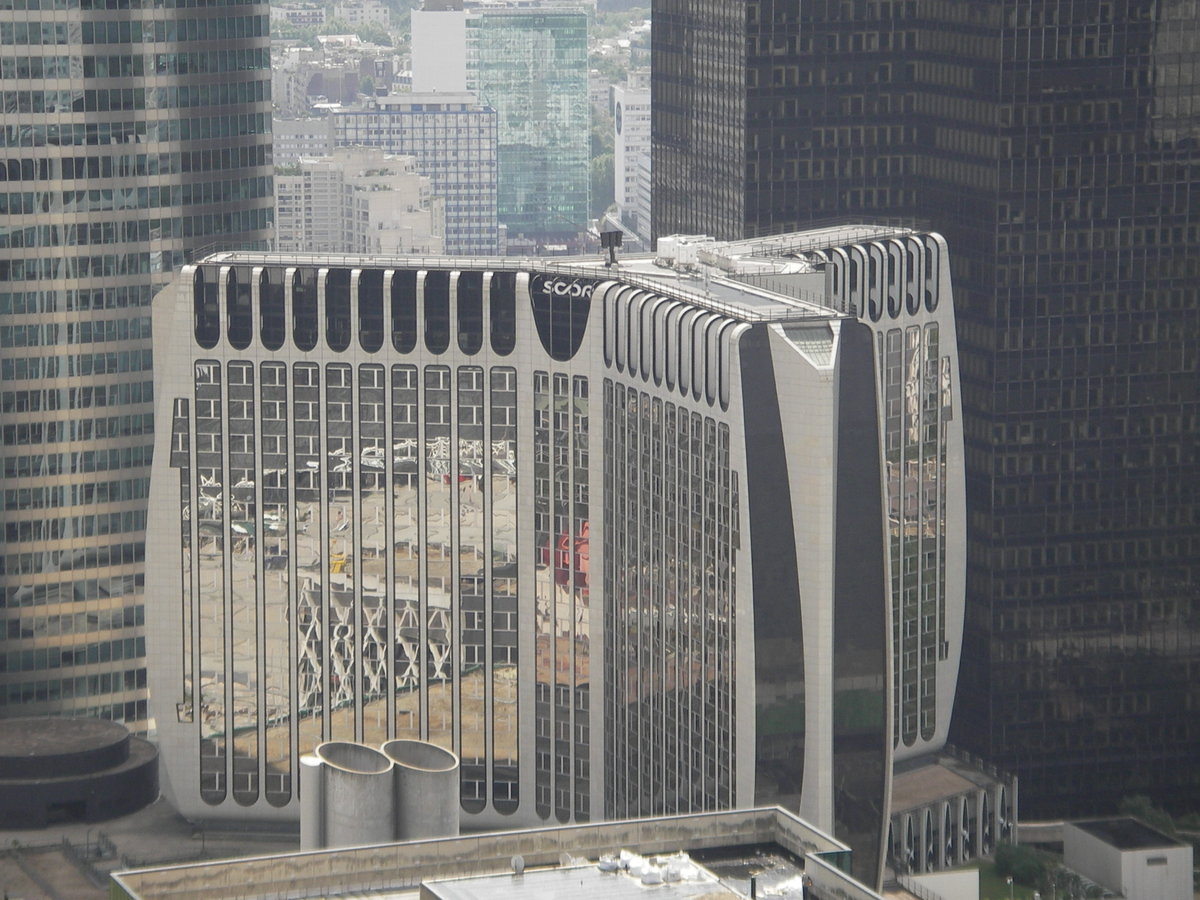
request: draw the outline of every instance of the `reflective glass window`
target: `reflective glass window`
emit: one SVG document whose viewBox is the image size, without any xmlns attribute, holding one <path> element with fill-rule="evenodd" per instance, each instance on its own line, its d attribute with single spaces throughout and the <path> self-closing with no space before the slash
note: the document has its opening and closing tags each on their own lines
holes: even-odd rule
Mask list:
<svg viewBox="0 0 1200 900">
<path fill-rule="evenodd" d="M 351 272 L 347 269 L 329 269 L 326 276 L 324 301 L 327 347 L 336 352 L 345 351 L 349 346 L 351 338 Z"/>
<path fill-rule="evenodd" d="M 443 353 L 448 349 L 451 335 L 449 286 L 450 280 L 450 272 L 445 270 L 432 270 L 426 273 L 424 288 L 425 347 L 432 353 L 437 354 Z"/>
<path fill-rule="evenodd" d="M 417 330 L 417 298 L 416 293 L 417 271 L 400 270 L 393 273 L 391 286 L 390 309 L 390 317 L 393 347 L 399 353 L 410 353 L 415 349 L 418 335 Z"/>
</svg>

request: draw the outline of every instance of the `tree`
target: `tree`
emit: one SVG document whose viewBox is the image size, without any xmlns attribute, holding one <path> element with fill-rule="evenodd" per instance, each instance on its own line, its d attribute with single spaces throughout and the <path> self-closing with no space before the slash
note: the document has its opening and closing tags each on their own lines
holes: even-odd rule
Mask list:
<svg viewBox="0 0 1200 900">
<path fill-rule="evenodd" d="M 1005 843 L 996 848 L 995 863 L 997 873 L 1002 877 L 1010 876 L 1018 883 L 1035 888 L 1044 878 L 1049 865 L 1046 858 L 1040 853 L 1032 848 L 1022 845 Z"/>
<path fill-rule="evenodd" d="M 393 38 L 388 29 L 380 25 L 369 23 L 359 25 L 355 32 L 359 38 L 365 42 L 389 47 L 393 45 Z"/>
</svg>

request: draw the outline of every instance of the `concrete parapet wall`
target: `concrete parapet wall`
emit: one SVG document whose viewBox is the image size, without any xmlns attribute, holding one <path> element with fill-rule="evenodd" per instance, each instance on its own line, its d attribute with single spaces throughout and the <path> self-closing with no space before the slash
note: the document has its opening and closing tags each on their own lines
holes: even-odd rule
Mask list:
<svg viewBox="0 0 1200 900">
<path fill-rule="evenodd" d="M 813 854 L 848 854 L 848 848 L 781 808 L 760 809 L 482 834 L 351 849 L 317 851 L 142 870 L 115 874 L 111 894 L 113 900 L 211 900 L 263 897 L 287 900 L 371 890 L 414 888 L 429 878 L 508 872 L 513 856 L 522 856 L 529 867 L 558 864 L 561 852 L 592 859 L 627 847 L 645 855 L 769 843 L 774 843 L 808 860 L 829 895 L 857 900 L 874 900 L 879 896 L 845 874 L 834 863 Z"/>
</svg>

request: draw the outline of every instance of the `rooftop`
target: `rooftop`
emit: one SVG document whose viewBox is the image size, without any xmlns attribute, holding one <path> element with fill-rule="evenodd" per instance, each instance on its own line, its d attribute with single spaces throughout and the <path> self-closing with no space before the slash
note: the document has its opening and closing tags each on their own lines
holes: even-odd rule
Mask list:
<svg viewBox="0 0 1200 900">
<path fill-rule="evenodd" d="M 129 733 L 125 726 L 115 722 L 86 718 L 26 717 L 8 719 L 0 730 L 0 773 L 4 772 L 6 765 L 37 757 L 55 757 L 97 750 L 124 741 Z"/>
<path fill-rule="evenodd" d="M 742 900 L 743 895 L 720 882 L 712 873 L 694 864 L 686 856 L 676 855 L 661 866 L 645 866 L 644 861 L 635 857 L 634 866 L 613 868 L 613 861 L 596 865 L 577 865 L 513 874 L 482 876 L 427 882 L 422 889 L 423 898 L 435 900 L 556 900 L 576 892 L 593 900 L 625 900 L 644 897 L 647 889 L 653 887 L 658 900 Z"/>
<path fill-rule="evenodd" d="M 676 236 L 660 239 L 658 253 L 620 256 L 616 267 L 608 267 L 600 255 L 549 258 L 440 256 L 436 257 L 378 257 L 231 251 L 210 256 L 204 262 L 271 264 L 460 269 L 486 269 L 492 271 L 532 271 L 623 282 L 674 297 L 742 321 L 754 323 L 838 318 L 844 315 L 828 306 L 821 250 L 912 234 L 910 229 L 855 224 L 737 242 L 722 242 L 703 236 Z"/>
<path fill-rule="evenodd" d="M 640 879 L 625 873 L 620 881 L 597 867 L 626 849 L 648 857 L 683 853 L 700 860 L 713 876 L 701 892 L 665 879 L 653 889 L 668 887 L 672 900 L 730 900 L 750 893 L 737 879 L 763 874 L 763 897 L 768 896 L 768 874 L 774 872 L 775 896 L 786 897 L 787 883 L 796 886 L 800 877 L 811 879 L 819 893 L 851 900 L 877 900 L 880 896 L 846 874 L 851 861 L 849 848 L 781 808 L 755 809 L 463 835 L 458 837 L 160 867 L 115 873 L 112 897 L 117 900 L 213 900 L 285 896 L 292 900 L 350 895 L 379 900 L 444 897 L 448 900 L 471 900 L 474 896 L 505 897 L 513 884 L 513 857 L 524 861 L 523 885 L 533 885 L 558 896 L 557 888 L 596 894 L 603 888 L 603 898 L 627 897 L 644 890 Z"/>
<path fill-rule="evenodd" d="M 985 768 L 982 761 L 960 754 L 950 746 L 941 753 L 923 756 L 898 763 L 893 776 L 891 810 L 895 813 L 920 808 L 965 792 L 982 788 L 1004 780 L 1007 776 L 989 767 Z"/>
<path fill-rule="evenodd" d="M 1180 842 L 1132 817 L 1115 818 L 1075 821 L 1073 825 L 1112 846 L 1120 850 L 1132 850 L 1186 846 Z"/>
</svg>

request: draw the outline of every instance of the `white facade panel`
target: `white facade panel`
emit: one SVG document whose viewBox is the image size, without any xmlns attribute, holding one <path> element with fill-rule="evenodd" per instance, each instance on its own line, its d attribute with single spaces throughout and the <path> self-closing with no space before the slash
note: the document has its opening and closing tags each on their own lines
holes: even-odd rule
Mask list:
<svg viewBox="0 0 1200 900">
<path fill-rule="evenodd" d="M 160 430 L 152 483 L 150 577 L 155 640 L 181 652 L 155 655 L 153 675 L 169 794 L 193 818 L 295 819 L 300 757 L 322 741 L 429 740 L 459 755 L 461 816 L 475 828 L 784 803 L 851 838 L 867 880 L 878 877 L 892 756 L 893 610 L 889 548 L 908 527 L 891 447 L 903 445 L 903 431 L 929 436 L 928 453 L 911 464 L 948 489 L 911 531 L 939 539 L 952 524 L 960 468 L 946 414 L 897 427 L 887 410 L 887 330 L 927 326 L 917 312 L 871 321 L 869 305 L 851 314 L 840 291 L 846 240 L 832 232 L 801 236 L 782 258 L 798 280 L 756 285 L 772 254 L 726 257 L 702 285 L 635 259 L 612 271 L 591 261 L 223 255 L 189 268 L 157 307 Z M 917 341 L 928 357 L 911 412 L 942 410 L 958 388 L 953 360 Z M 933 554 L 928 603 L 954 608 L 953 560 Z M 951 313 L 948 278 L 926 282 L 940 323 Z M 951 611 L 929 625 L 955 643 Z M 714 260 L 729 249 L 699 248 L 696 260 Z M 885 232 L 869 245 L 886 252 Z"/>
<path fill-rule="evenodd" d="M 415 9 L 411 13 L 412 53 L 412 91 L 417 92 L 464 92 L 468 90 L 467 75 L 467 52 L 466 13 L 462 10 L 427 10 Z"/>
</svg>

